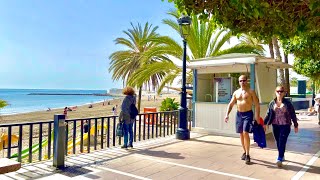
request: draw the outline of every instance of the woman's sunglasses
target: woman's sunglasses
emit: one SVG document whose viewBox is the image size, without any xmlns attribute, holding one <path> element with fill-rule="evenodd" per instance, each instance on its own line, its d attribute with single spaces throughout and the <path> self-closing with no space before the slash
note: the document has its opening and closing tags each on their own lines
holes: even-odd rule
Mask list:
<svg viewBox="0 0 320 180">
<path fill-rule="evenodd" d="M 279 90 L 275 91 L 278 93 L 283 93 L 285 91 Z"/>
</svg>

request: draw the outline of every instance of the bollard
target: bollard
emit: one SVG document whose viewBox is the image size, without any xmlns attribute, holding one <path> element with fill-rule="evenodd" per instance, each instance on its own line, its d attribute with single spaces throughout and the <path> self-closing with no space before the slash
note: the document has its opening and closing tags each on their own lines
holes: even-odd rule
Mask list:
<svg viewBox="0 0 320 180">
<path fill-rule="evenodd" d="M 59 169 L 61 169 L 65 167 L 65 125 L 65 115 L 54 115 L 54 133 L 53 152 L 53 166 Z"/>
</svg>

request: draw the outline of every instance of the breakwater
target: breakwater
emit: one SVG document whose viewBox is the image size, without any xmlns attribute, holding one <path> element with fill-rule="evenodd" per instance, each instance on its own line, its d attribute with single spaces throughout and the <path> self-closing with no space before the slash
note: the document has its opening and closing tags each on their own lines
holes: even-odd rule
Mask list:
<svg viewBox="0 0 320 180">
<path fill-rule="evenodd" d="M 76 95 L 85 96 L 113 96 L 107 93 L 102 94 L 98 93 L 30 93 L 27 95 L 67 95 L 78 96 Z"/>
</svg>

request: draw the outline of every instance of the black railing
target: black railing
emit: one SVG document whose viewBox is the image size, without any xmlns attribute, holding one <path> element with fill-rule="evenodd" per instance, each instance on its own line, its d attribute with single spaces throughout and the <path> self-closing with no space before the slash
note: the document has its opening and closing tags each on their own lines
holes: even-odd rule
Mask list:
<svg viewBox="0 0 320 180">
<path fill-rule="evenodd" d="M 51 121 L 47 121 L 24 123 L 6 124 L 0 125 L 0 131 L 2 128 L 2 141 L 0 141 L 0 156 L 10 158 L 24 163 L 38 161 L 51 158 L 53 153 L 53 120 Z M 89 153 L 93 150 L 108 148 L 111 146 L 121 145 L 123 139 L 116 136 L 116 125 L 118 121 L 118 116 L 109 116 L 107 117 L 81 118 L 82 119 L 69 119 L 65 120 L 66 130 L 66 143 L 65 154 Z M 135 123 L 134 124 L 134 142 L 149 139 L 171 135 L 175 133 L 178 123 L 178 111 L 169 111 L 167 112 L 144 113 L 138 115 Z M 191 110 L 188 114 L 189 129 L 191 130 Z"/>
</svg>

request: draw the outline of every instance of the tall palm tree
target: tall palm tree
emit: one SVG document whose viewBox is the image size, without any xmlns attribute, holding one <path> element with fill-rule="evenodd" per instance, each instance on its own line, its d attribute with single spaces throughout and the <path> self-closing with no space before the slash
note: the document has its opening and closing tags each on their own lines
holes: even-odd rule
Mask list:
<svg viewBox="0 0 320 180">
<path fill-rule="evenodd" d="M 155 47 L 156 47 L 160 44 L 156 40 L 162 37 L 156 33 L 157 27 L 153 27 L 147 23 L 143 27 L 139 24 L 135 27 L 131 22 L 131 29 L 122 32 L 128 37 L 124 38 L 123 37 L 115 39 L 115 44 L 124 45 L 124 50 L 117 51 L 113 53 L 109 57 L 111 61 L 110 63 L 109 72 L 112 72 L 112 80 L 122 80 L 124 85 L 130 85 L 139 88 L 138 105 L 138 110 L 140 110 L 141 100 L 141 96 L 142 86 L 144 82 L 147 85 L 151 84 L 154 86 L 158 85 L 160 79 L 164 76 L 164 72 L 154 73 L 146 78 L 142 84 L 138 84 L 133 82 L 129 84 L 130 77 L 139 69 L 145 64 L 149 64 L 154 61 L 162 57 L 157 57 L 149 58 L 144 54 L 146 54 Z"/>
<path fill-rule="evenodd" d="M 233 36 L 232 32 L 224 29 L 219 29 L 214 25 L 213 21 L 205 22 L 201 22 L 197 16 L 193 15 L 189 34 L 187 38 L 188 46 L 189 51 L 187 59 L 190 60 L 221 55 L 225 54 L 234 53 L 249 53 L 262 54 L 263 50 L 260 48 L 250 44 L 240 43 L 236 45 L 226 49 L 222 50 L 222 46 L 228 42 Z M 158 59 L 158 61 L 152 63 L 142 67 L 133 74 L 131 81 L 140 84 L 145 81 L 145 78 L 150 77 L 154 73 L 159 73 L 161 72 L 167 74 L 163 78 L 159 87 L 158 92 L 159 93 L 167 83 L 172 83 L 175 78 L 181 74 L 181 69 L 174 64 L 170 58 L 169 59 Z M 164 53 L 168 56 L 165 57 L 175 57 L 176 59 L 180 59 L 184 48 L 172 39 L 168 37 L 165 39 L 157 39 L 157 43 L 159 43 L 162 45 L 155 48 L 150 52 L 151 54 L 155 53 L 157 54 Z M 181 15 L 175 11 L 171 11 L 167 13 L 175 18 L 173 19 L 164 19 L 163 23 L 170 26 L 173 29 L 179 34 L 179 26 L 176 20 Z M 193 72 L 188 72 L 189 81 L 191 80 L 190 76 Z"/>
</svg>

